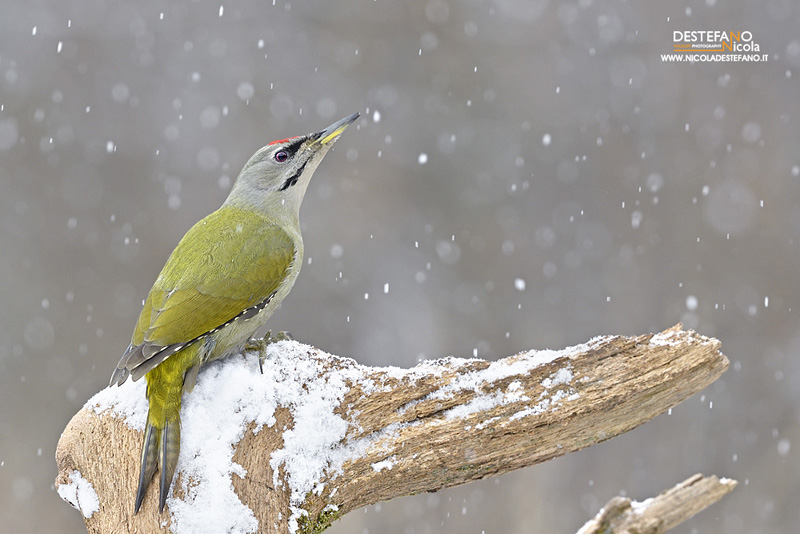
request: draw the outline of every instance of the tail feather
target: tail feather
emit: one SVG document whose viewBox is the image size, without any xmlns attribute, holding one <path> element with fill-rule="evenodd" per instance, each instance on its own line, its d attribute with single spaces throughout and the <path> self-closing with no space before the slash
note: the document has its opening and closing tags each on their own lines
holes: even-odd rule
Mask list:
<svg viewBox="0 0 800 534">
<path fill-rule="evenodd" d="M 163 511 L 176 468 L 180 449 L 180 419 L 167 421 L 163 429 L 148 423 L 146 430 L 142 449 L 140 467 L 140 474 L 135 503 L 134 514 L 138 513 L 149 485 L 155 473 L 157 467 L 160 467 L 159 485 L 159 513 Z"/>
<path fill-rule="evenodd" d="M 168 421 L 164 428 L 162 429 L 159 444 L 159 460 L 161 468 L 159 501 L 159 512 L 163 512 L 168 493 L 173 479 L 179 455 L 180 445 L 180 419 L 173 421 Z"/>
<path fill-rule="evenodd" d="M 138 513 L 145 495 L 148 485 L 154 474 L 158 464 L 157 452 L 159 448 L 159 442 L 161 438 L 161 433 L 155 426 L 148 424 L 146 430 L 142 449 L 140 467 L 140 474 L 136 497 L 134 514 Z"/>
<path fill-rule="evenodd" d="M 159 512 L 163 512 L 175 472 L 179 456 L 181 427 L 180 418 L 181 404 L 185 373 L 197 363 L 199 345 L 194 344 L 173 355 L 146 374 L 147 386 L 148 411 L 146 430 L 141 453 L 140 475 L 135 504 L 135 514 L 139 510 L 149 485 L 155 473 L 156 468 L 160 468 Z"/>
</svg>

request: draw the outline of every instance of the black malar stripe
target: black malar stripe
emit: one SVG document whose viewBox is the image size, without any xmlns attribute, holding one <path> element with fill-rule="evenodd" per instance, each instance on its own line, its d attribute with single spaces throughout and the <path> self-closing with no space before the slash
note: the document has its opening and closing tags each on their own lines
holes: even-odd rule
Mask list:
<svg viewBox="0 0 800 534">
<path fill-rule="evenodd" d="M 307 162 L 306 160 L 298 169 L 293 176 L 289 178 L 283 183 L 279 189 L 279 191 L 283 191 L 296 184 L 304 169 Z"/>
</svg>

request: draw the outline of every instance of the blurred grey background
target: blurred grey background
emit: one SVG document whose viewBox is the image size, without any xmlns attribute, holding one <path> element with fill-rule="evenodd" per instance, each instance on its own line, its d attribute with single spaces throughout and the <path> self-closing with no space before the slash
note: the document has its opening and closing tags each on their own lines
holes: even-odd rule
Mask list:
<svg viewBox="0 0 800 534">
<path fill-rule="evenodd" d="M 104 386 L 129 339 L 143 299 L 173 246 L 191 225 L 221 204 L 244 161 L 272 139 L 316 131 L 355 110 L 364 115 L 340 140 L 311 182 L 301 214 L 308 262 L 271 327 L 290 331 L 300 340 L 369 365 L 412 366 L 421 359 L 451 355 L 494 359 L 529 348 L 561 348 L 600 335 L 657 332 L 678 322 L 721 340 L 732 367 L 717 383 L 667 414 L 617 439 L 539 466 L 450 490 L 400 499 L 354 512 L 330 528 L 332 533 L 488 533 L 573 532 L 612 496 L 622 493 L 643 500 L 699 471 L 739 479 L 734 493 L 675 532 L 774 533 L 794 531 L 800 516 L 800 328 L 800 193 L 800 8 L 794 0 L 656 2 L 511 0 L 343 1 L 3 1 L 0 22 L 0 515 L 7 532 L 83 532 L 82 518 L 54 493 L 54 449 L 62 429 L 88 398 Z M 672 50 L 673 30 L 750 30 L 767 63 L 668 63 L 659 56 Z"/>
</svg>

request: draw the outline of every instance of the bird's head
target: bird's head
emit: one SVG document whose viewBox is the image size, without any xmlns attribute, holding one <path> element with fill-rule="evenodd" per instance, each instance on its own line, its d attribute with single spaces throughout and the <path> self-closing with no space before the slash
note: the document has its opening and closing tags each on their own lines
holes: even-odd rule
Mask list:
<svg viewBox="0 0 800 534">
<path fill-rule="evenodd" d="M 325 155 L 344 130 L 359 117 L 360 113 L 355 113 L 338 121 L 319 132 L 273 141 L 256 152 L 247 162 L 240 173 L 225 204 L 247 207 L 270 213 L 285 212 L 296 216 L 311 177 Z"/>
</svg>

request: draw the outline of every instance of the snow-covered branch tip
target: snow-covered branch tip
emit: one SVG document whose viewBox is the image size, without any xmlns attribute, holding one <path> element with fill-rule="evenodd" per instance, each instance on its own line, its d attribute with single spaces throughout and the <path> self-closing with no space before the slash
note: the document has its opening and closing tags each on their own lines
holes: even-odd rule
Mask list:
<svg viewBox="0 0 800 534">
<path fill-rule="evenodd" d="M 613 498 L 589 521 L 579 530 L 576 534 L 660 534 L 671 529 L 715 503 L 734 489 L 738 482 L 734 480 L 696 474 L 655 497 L 639 502 L 633 501 L 629 498 L 618 496 Z"/>
<path fill-rule="evenodd" d="M 105 389 L 90 399 L 65 429 L 57 450 L 59 493 L 82 509 L 89 532 L 129 531 L 146 532 L 318 532 L 331 521 L 352 510 L 379 501 L 468 482 L 538 463 L 616 436 L 661 413 L 713 382 L 729 365 L 717 341 L 677 327 L 655 335 L 596 337 L 585 344 L 558 351 L 526 351 L 497 361 L 451 358 L 424 362 L 410 369 L 368 367 L 296 342 L 285 341 L 266 347 L 264 374 L 259 374 L 257 353 L 235 356 L 206 366 L 193 391 L 184 398 L 181 456 L 165 515 L 158 516 L 155 491 L 148 492 L 139 515 L 131 514 L 146 410 L 143 381 Z"/>
</svg>

